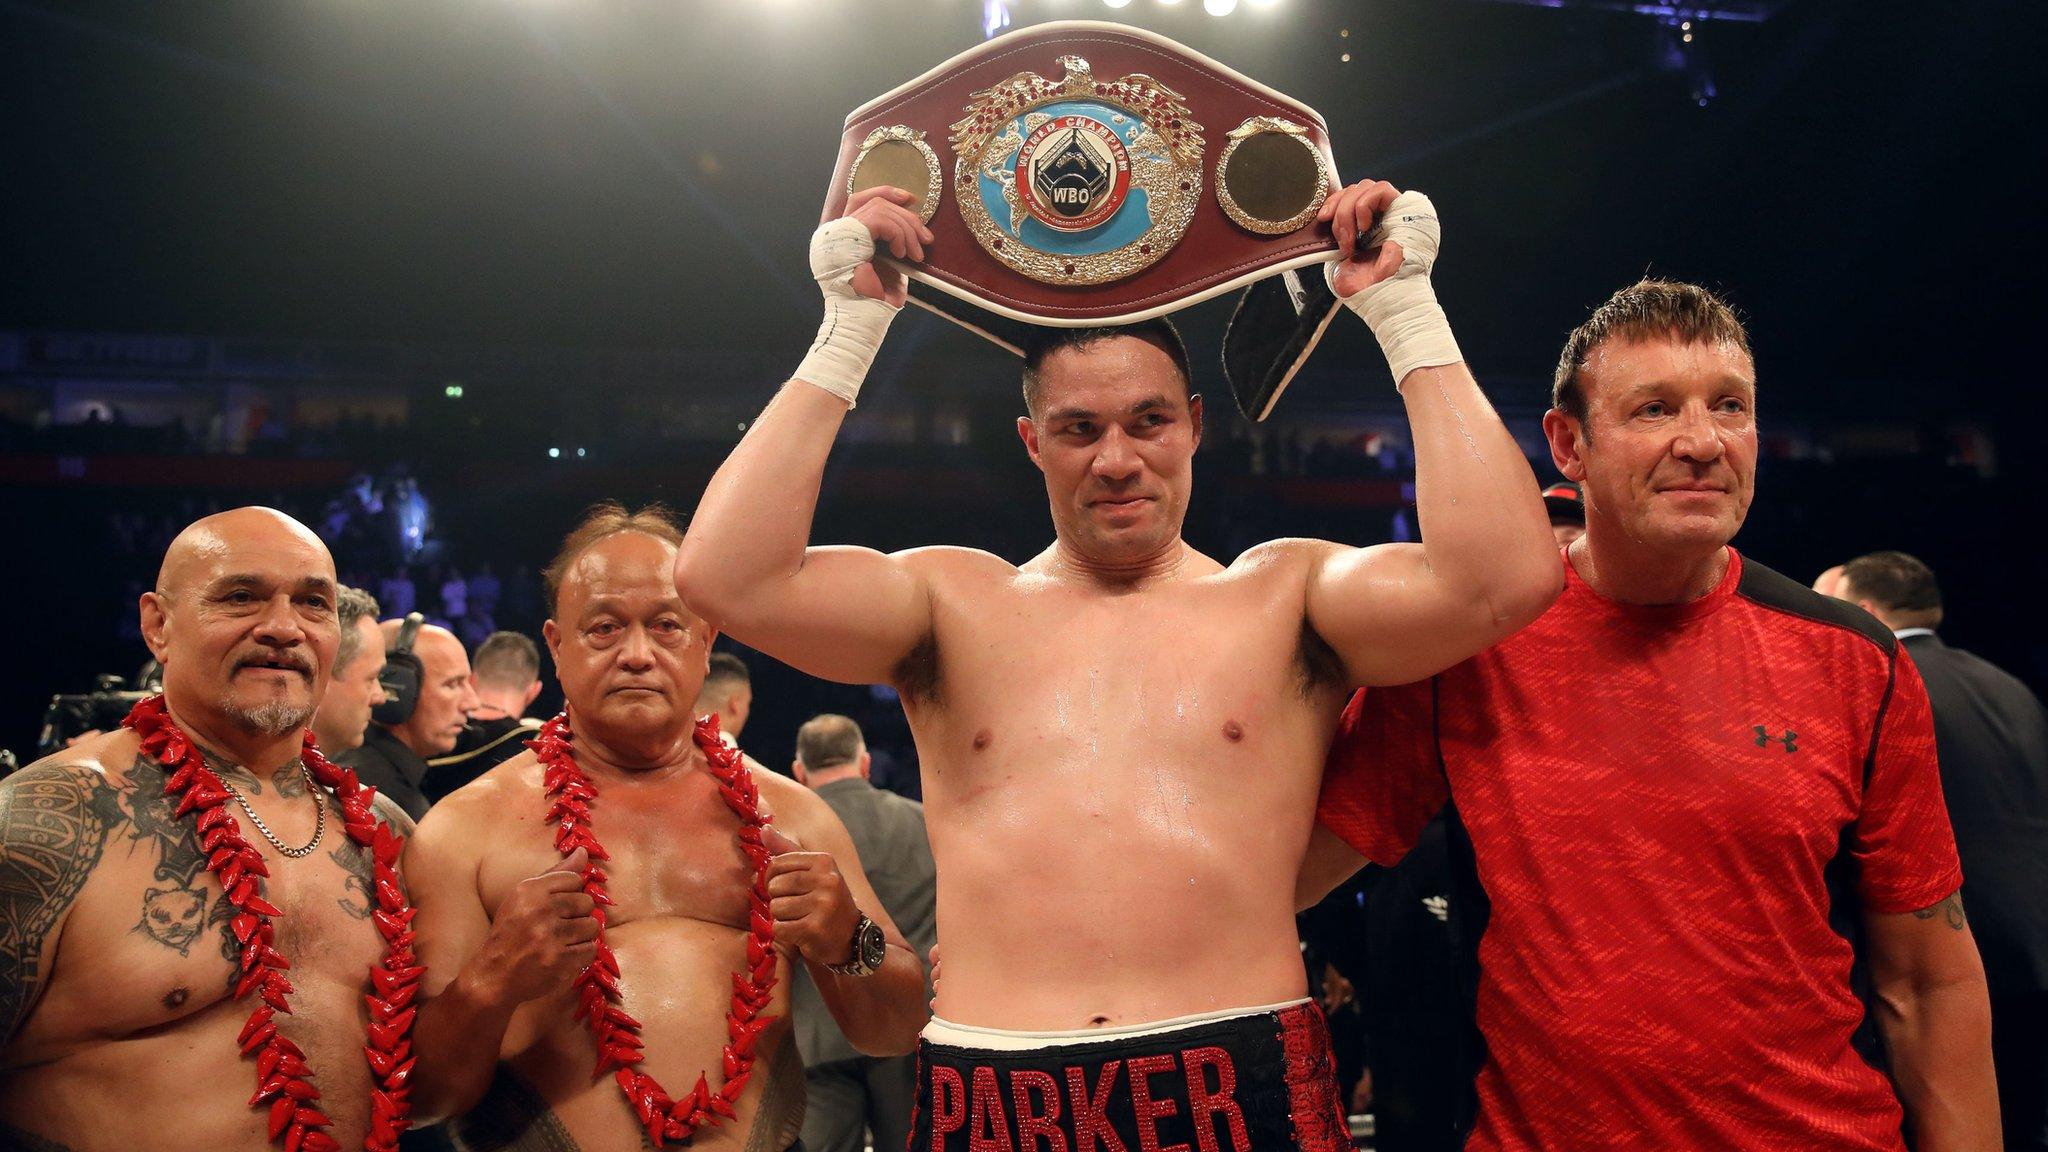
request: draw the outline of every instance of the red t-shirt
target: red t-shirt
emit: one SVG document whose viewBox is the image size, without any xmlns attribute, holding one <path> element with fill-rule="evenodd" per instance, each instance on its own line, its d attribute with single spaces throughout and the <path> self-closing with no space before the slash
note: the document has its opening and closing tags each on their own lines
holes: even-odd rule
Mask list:
<svg viewBox="0 0 2048 1152">
<path fill-rule="evenodd" d="M 1865 1009 L 1850 987 L 1852 945 L 1829 926 L 1829 871 L 1847 867 L 1863 910 L 1892 914 L 1931 906 L 1959 888 L 1962 877 L 1940 788 L 1927 695 L 1902 646 L 1870 617 L 1733 554 L 1725 578 L 1706 598 L 1679 606 L 1628 606 L 1599 597 L 1571 570 L 1563 597 L 1529 629 L 1427 682 L 1359 694 L 1345 712 L 1323 787 L 1319 820 L 1374 862 L 1397 861 L 1450 793 L 1469 832 L 1492 916 L 1479 946 L 1478 1024 L 1488 1044 L 1470 1149 L 1901 1149 L 1901 1109 L 1889 1081 L 1850 1046 Z"/>
</svg>

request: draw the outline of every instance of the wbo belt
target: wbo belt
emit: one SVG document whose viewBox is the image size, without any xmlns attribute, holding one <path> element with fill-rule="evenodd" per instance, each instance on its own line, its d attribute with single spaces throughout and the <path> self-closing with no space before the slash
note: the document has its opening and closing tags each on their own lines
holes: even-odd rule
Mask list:
<svg viewBox="0 0 2048 1152">
<path fill-rule="evenodd" d="M 1304 1004 L 1124 1039 L 1075 1043 L 1024 1051 L 996 1051 L 920 1041 L 909 1152 L 1277 1152 L 1349 1152 L 1352 1146 L 1339 1101 L 1326 1025 L 1316 1005 Z"/>
<path fill-rule="evenodd" d="M 1220 294 L 1250 287 L 1233 323 L 1225 366 L 1245 414 L 1263 420 L 1336 306 L 1318 268 L 1262 286 L 1267 279 L 1334 259 L 1338 249 L 1329 228 L 1314 218 L 1338 184 L 1324 120 L 1313 109 L 1164 37 L 1114 24 L 1065 20 L 1016 31 L 955 57 L 849 114 L 823 214 L 827 220 L 841 216 L 852 193 L 883 184 L 906 189 L 935 238 L 921 264 L 904 263 L 916 302 L 1021 355 L 1033 326 L 1108 327 L 1158 317 Z"/>
</svg>

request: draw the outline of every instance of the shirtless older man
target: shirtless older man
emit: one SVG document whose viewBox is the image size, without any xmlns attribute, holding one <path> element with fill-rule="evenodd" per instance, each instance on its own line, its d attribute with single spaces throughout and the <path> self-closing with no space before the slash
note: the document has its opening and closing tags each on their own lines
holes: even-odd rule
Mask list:
<svg viewBox="0 0 2048 1152">
<path fill-rule="evenodd" d="M 774 1152 L 793 1143 L 802 1121 L 804 1077 L 787 1025 L 788 966 L 801 959 L 854 1044 L 880 1055 L 909 1051 L 925 1018 L 923 973 L 870 888 L 845 830 L 820 799 L 785 777 L 745 771 L 709 721 L 700 727 L 692 715 L 714 633 L 685 609 L 670 579 L 679 532 L 662 514 L 599 506 L 568 538 L 545 574 L 554 615 L 543 628 L 568 705 L 527 750 L 444 799 L 424 820 L 407 854 L 430 996 L 420 1013 L 416 1093 L 424 1115 L 462 1113 L 450 1130 L 463 1149 L 627 1150 L 688 1140 L 692 1148 Z"/>
<path fill-rule="evenodd" d="M 155 755 L 131 727 L 93 737 L 0 782 L 0 1063 L 0 1147 L 113 1151 L 146 1147 L 257 1150 L 276 1142 L 313 1150 L 391 1146 L 396 1136 L 390 1084 L 366 1059 L 365 995 L 403 978 L 376 918 L 380 867 L 357 835 L 397 857 L 390 831 L 314 780 L 302 733 L 327 683 L 339 643 L 334 566 L 326 547 L 303 525 L 270 509 L 244 508 L 200 519 L 171 543 L 154 590 L 140 598 L 142 634 L 164 669 L 164 714 L 138 707 Z M 403 1040 L 404 1024 L 378 1018 L 388 1043 L 373 1043 L 387 1058 Z M 407 820 L 379 797 L 378 814 L 402 831 Z M 193 754 L 180 758 L 173 730 L 187 739 Z"/>
<path fill-rule="evenodd" d="M 1544 611 L 1564 578 L 1531 469 L 1464 366 L 1427 280 L 1439 237 L 1427 198 L 1368 181 L 1334 194 L 1325 210 L 1344 251 L 1330 281 L 1382 341 L 1413 426 L 1424 544 L 1356 549 L 1308 539 L 1261 544 L 1227 566 L 1189 548 L 1180 534 L 1203 417 L 1177 337 L 1164 325 L 1056 334 L 1027 360 L 1021 441 L 1044 475 L 1056 540 L 1021 568 L 981 551 L 938 547 L 888 555 L 854 547 L 806 547 L 827 454 L 903 289 L 901 273 L 873 259 L 877 246 L 914 261 L 932 239 L 893 188 L 864 193 L 813 238 L 812 259 L 829 313 L 814 348 L 712 481 L 680 553 L 677 581 L 691 607 L 747 643 L 822 678 L 896 685 L 920 748 L 947 974 L 925 1042 L 915 1147 L 1091 1146 L 1113 1135 L 1129 1148 L 1346 1148 L 1319 1014 L 1308 1003 L 1290 899 L 1312 822 L 1323 757 L 1350 689 L 1424 678 L 1496 642 Z"/>
</svg>

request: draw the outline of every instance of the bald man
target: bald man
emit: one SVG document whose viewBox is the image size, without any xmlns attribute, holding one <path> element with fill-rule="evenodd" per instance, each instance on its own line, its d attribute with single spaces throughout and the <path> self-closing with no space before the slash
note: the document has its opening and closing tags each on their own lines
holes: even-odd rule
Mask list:
<svg viewBox="0 0 2048 1152">
<path fill-rule="evenodd" d="M 241 955 L 231 906 L 201 846 L 198 811 L 182 811 L 166 790 L 166 767 L 141 752 L 137 732 L 125 728 L 92 737 L 0 781 L 0 1147 L 34 1149 L 200 1148 L 250 1152 L 271 1147 L 269 1101 L 251 1108 L 259 1061 L 239 1044 L 255 998 L 234 999 Z M 372 1098 L 363 999 L 385 945 L 371 918 L 373 860 L 344 833 L 341 806 L 301 765 L 302 734 L 329 680 L 339 644 L 334 564 L 325 546 L 302 524 L 269 509 L 244 508 L 208 517 L 187 528 L 170 546 L 154 589 L 140 597 L 141 629 L 150 651 L 163 665 L 167 713 L 235 796 L 217 806 L 265 864 L 256 892 L 276 908 L 273 946 L 289 966 L 289 1010 L 272 1021 L 317 1075 L 318 1109 L 333 1123 L 300 1146 L 364 1148 Z M 375 807 L 386 826 L 409 832 L 411 822 L 380 796 Z"/>
<path fill-rule="evenodd" d="M 386 703 L 366 732 L 362 745 L 339 760 L 356 771 L 362 782 L 374 786 L 416 820 L 425 815 L 431 803 L 421 785 L 429 770 L 428 760 L 452 752 L 466 725 L 468 714 L 480 706 L 468 657 L 460 640 L 447 629 L 424 624 L 413 637 L 410 652 L 419 664 L 418 688 L 408 703 L 403 692 Z M 380 626 L 390 660 L 400 655 L 402 620 L 387 620 Z"/>
</svg>

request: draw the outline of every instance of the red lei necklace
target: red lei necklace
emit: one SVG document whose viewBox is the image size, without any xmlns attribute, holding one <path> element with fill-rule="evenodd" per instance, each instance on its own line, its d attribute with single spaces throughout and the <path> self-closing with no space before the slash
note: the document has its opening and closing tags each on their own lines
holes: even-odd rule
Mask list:
<svg viewBox="0 0 2048 1152">
<path fill-rule="evenodd" d="M 581 846 L 591 862 L 584 874 L 583 890 L 594 900 L 599 927 L 595 961 L 579 975 L 577 1017 L 587 1021 L 600 1053 L 594 1077 L 615 1069 L 615 1078 L 650 1140 L 657 1149 L 672 1141 L 683 1141 L 736 1115 L 736 1104 L 753 1069 L 757 1037 L 774 1018 L 763 1014 L 776 981 L 773 921 L 769 911 L 766 876 L 770 855 L 761 838 L 770 820 L 759 810 L 757 786 L 738 751 L 721 741 L 715 715 L 696 723 L 694 741 L 705 754 L 725 802 L 740 820 L 739 845 L 755 872 L 749 892 L 750 928 L 746 946 L 747 972 L 733 974 L 733 991 L 727 1016 L 728 1041 L 722 1052 L 723 1087 L 713 1092 L 702 1073 L 684 1099 L 674 1100 L 653 1077 L 637 1069 L 643 1059 L 640 1022 L 624 1011 L 618 986 L 619 966 L 604 937 L 605 908 L 613 903 L 606 890 L 607 875 L 598 862 L 610 859 L 591 829 L 590 803 L 598 795 L 595 785 L 576 763 L 567 712 L 547 722 L 530 745 L 545 770 L 543 784 L 550 803 L 546 819 L 555 826 L 555 847 L 565 858 Z"/>
<path fill-rule="evenodd" d="M 321 1096 L 301 1048 L 279 1033 L 274 1015 L 291 1013 L 287 998 L 295 989 L 284 973 L 291 963 L 274 949 L 274 920 L 282 912 L 260 895 L 258 879 L 269 875 L 261 854 L 241 836 L 232 812 L 223 805 L 230 795 L 227 786 L 204 762 L 202 754 L 171 717 L 160 694 L 139 702 L 123 722 L 141 736 L 141 750 L 166 770 L 165 793 L 182 795 L 174 815 L 195 812 L 200 849 L 208 854 L 208 866 L 237 912 L 229 925 L 240 946 L 240 976 L 232 993 L 237 1000 L 256 992 L 261 1001 L 237 1036 L 242 1054 L 256 1058 L 258 1087 L 249 1107 L 269 1102 L 268 1137 L 292 1152 L 338 1152 L 340 1144 L 323 1130 L 333 1123 L 315 1104 Z M 364 1052 L 375 1076 L 365 1152 L 392 1152 L 409 1122 L 410 1030 L 416 1010 L 411 1004 L 423 971 L 413 953 L 412 909 L 395 870 L 405 839 L 376 819 L 370 805 L 376 789 L 360 784 L 353 771 L 337 767 L 318 753 L 310 729 L 304 736 L 303 760 L 317 782 L 336 793 L 348 838 L 374 856 L 375 924 L 386 942 L 386 957 L 369 971 L 374 990 L 365 997 L 370 1013 Z"/>
</svg>

